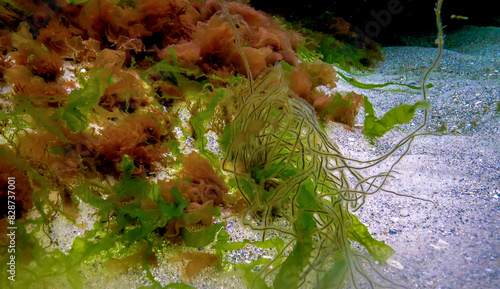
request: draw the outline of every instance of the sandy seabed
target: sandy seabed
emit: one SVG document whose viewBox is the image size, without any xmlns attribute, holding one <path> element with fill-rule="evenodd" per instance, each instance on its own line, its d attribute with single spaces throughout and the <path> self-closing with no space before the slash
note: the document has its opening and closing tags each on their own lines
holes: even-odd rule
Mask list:
<svg viewBox="0 0 500 289">
<path fill-rule="evenodd" d="M 391 259 L 397 261 L 391 269 L 387 269 L 389 278 L 413 288 L 500 288 L 500 113 L 496 112 L 500 98 L 500 27 L 467 27 L 445 38 L 445 50 L 439 63 L 428 81 L 435 86 L 427 91 L 431 104 L 427 131 L 439 131 L 441 136 L 424 136 L 416 139 L 409 152 L 395 168 L 400 173 L 388 184 L 387 189 L 432 200 L 435 204 L 384 193 L 369 197 L 367 202 L 359 212 L 360 220 L 366 224 L 374 236 L 392 246 L 396 252 Z M 382 83 L 390 81 L 403 81 L 418 84 L 437 53 L 436 49 L 416 47 L 389 47 L 384 49 L 386 56 L 374 73 L 356 77 L 363 83 Z M 347 155 L 363 159 L 371 159 L 386 152 L 420 123 L 423 118 L 419 115 L 401 131 L 394 130 L 378 141 L 374 147 L 369 145 L 359 133 L 350 133 L 338 127 L 333 127 L 330 134 Z M 367 95 L 380 115 L 391 108 L 402 103 L 413 103 L 422 98 L 421 94 L 389 88 L 378 90 L 357 90 L 346 85 L 345 89 L 351 89 Z M 397 153 L 392 158 L 393 162 L 398 157 Z"/>
<path fill-rule="evenodd" d="M 378 270 L 390 279 L 411 288 L 500 288 L 500 113 L 496 113 L 500 96 L 500 27 L 467 28 L 447 36 L 443 56 L 428 81 L 435 86 L 427 91 L 431 105 L 426 131 L 440 134 L 416 138 L 409 152 L 396 167 L 397 172 L 386 188 L 402 194 L 428 199 L 434 203 L 383 193 L 368 197 L 367 201 L 357 214 L 362 222 L 367 225 L 374 237 L 389 244 L 396 252 L 388 264 L 378 265 Z M 350 75 L 365 83 L 384 83 L 392 81 L 420 86 L 423 76 L 436 57 L 437 48 L 409 47 L 389 47 L 384 49 L 386 59 L 371 73 L 354 73 Z M 326 127 L 329 135 L 346 156 L 364 160 L 373 159 L 386 153 L 403 137 L 409 134 L 421 123 L 423 114 L 419 112 L 411 123 L 391 132 L 371 145 L 360 130 L 350 131 L 340 125 L 330 124 Z M 368 96 L 380 116 L 391 108 L 404 103 L 411 104 L 423 98 L 421 92 L 394 86 L 373 90 L 358 89 L 341 80 L 336 90 L 353 91 Z M 85 285 L 90 288 L 132 288 L 150 284 L 144 272 L 138 268 L 112 278 L 100 274 L 99 268 L 87 268 Z M 158 245 L 161 249 L 158 268 L 153 269 L 153 274 L 160 283 L 181 282 L 181 265 L 170 261 L 181 247 Z M 243 288 L 237 278 L 223 278 L 228 275 L 208 268 L 189 283 L 196 288 Z M 256 239 L 257 235 L 231 221 L 227 229 L 234 241 L 245 238 Z M 247 250 L 228 255 L 229 260 L 241 262 L 269 253 L 257 250 Z M 398 151 L 383 164 L 365 173 L 369 175 L 386 170 L 399 156 L 402 151 Z M 61 224 L 58 235 L 62 244 L 72 244 L 61 240 L 68 228 Z M 362 111 L 357 121 L 362 125 Z M 87 215 L 91 219 L 92 210 Z"/>
</svg>

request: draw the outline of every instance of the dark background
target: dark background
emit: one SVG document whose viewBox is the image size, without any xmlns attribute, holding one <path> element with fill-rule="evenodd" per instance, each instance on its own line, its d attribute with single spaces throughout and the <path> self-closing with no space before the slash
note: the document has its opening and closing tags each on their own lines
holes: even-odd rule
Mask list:
<svg viewBox="0 0 500 289">
<path fill-rule="evenodd" d="M 300 2 L 283 0 L 251 0 L 250 4 L 255 8 L 273 14 L 277 14 L 285 18 L 289 21 L 301 21 L 305 27 L 328 33 L 328 23 L 324 20 L 318 21 L 319 16 L 328 10 L 333 17 L 340 17 L 352 24 L 352 28 L 357 27 L 364 31 L 367 23 L 374 20 L 371 11 L 378 12 L 383 9 L 387 11 L 387 5 L 392 0 L 354 0 L 340 1 L 318 0 L 304 0 Z M 391 20 L 386 27 L 381 27 L 380 32 L 377 36 L 371 38 L 384 46 L 397 45 L 404 45 L 402 38 L 414 36 L 436 35 L 436 23 L 434 11 L 436 0 L 398 0 L 403 9 L 401 13 L 391 16 Z M 488 0 L 462 1 L 452 0 L 444 0 L 442 8 L 442 20 L 445 27 L 445 33 L 453 31 L 466 25 L 481 26 L 500 26 L 500 16 L 497 8 L 500 1 Z M 468 20 L 451 19 L 451 14 L 467 16 Z"/>
</svg>

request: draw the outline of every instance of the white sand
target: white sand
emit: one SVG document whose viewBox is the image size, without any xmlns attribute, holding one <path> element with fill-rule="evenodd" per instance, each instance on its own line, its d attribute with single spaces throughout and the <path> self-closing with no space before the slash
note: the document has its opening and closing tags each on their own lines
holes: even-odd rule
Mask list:
<svg viewBox="0 0 500 289">
<path fill-rule="evenodd" d="M 429 203 L 387 194 L 372 196 L 358 214 L 376 238 L 386 241 L 396 252 L 392 259 L 398 261 L 405 269 L 397 269 L 386 266 L 392 279 L 413 288 L 500 288 L 500 133 L 500 114 L 496 113 L 497 104 L 500 100 L 500 28 L 487 27 L 483 28 L 469 27 L 444 39 L 449 42 L 441 60 L 429 80 L 435 87 L 427 91 L 432 103 L 428 131 L 443 130 L 443 136 L 429 136 L 418 138 L 407 155 L 396 168 L 401 174 L 386 187 L 398 192 L 430 199 L 437 203 L 437 207 Z M 385 49 L 386 58 L 372 75 L 356 76 L 362 82 L 384 83 L 390 81 L 418 84 L 437 53 L 436 49 L 412 47 L 390 47 Z M 382 138 L 375 146 L 376 155 L 372 148 L 358 133 L 350 133 L 339 127 L 332 128 L 332 137 L 342 146 L 345 153 L 358 158 L 371 158 L 384 152 L 415 127 L 422 118 L 417 117 L 415 121 L 405 126 L 406 132 L 395 131 Z M 380 116 L 389 109 L 402 103 L 413 103 L 422 98 L 420 94 L 385 89 L 370 91 L 355 89 L 344 83 L 340 89 L 354 90 L 369 97 Z"/>
</svg>

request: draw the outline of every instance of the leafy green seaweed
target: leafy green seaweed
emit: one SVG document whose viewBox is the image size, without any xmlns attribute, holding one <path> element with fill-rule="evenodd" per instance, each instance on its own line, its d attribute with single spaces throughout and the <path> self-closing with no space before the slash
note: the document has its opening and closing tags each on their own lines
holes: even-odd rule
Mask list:
<svg viewBox="0 0 500 289">
<path fill-rule="evenodd" d="M 93 72 L 89 79 L 81 81 L 82 88 L 74 90 L 70 93 L 67 99 L 67 104 L 52 115 L 52 119 L 61 119 L 65 121 L 72 132 L 78 132 L 85 131 L 88 126 L 88 116 L 93 110 L 93 106 L 98 104 L 101 97 L 112 80 L 109 75 L 108 71 L 104 69 L 100 69 L 100 70 Z"/>
<path fill-rule="evenodd" d="M 69 142 L 59 125 L 53 121 L 53 117 L 46 109 L 35 107 L 30 101 L 24 101 L 18 105 L 15 110 L 9 113 L 9 116 L 11 116 L 15 123 L 21 124 L 25 128 L 41 128 L 54 135 L 60 140 L 64 142 Z"/>
<path fill-rule="evenodd" d="M 340 67 L 345 70 L 351 70 L 353 67 L 362 71 L 370 70 L 370 66 L 375 62 L 382 59 L 382 56 L 379 49 L 377 48 L 370 50 L 361 48 L 355 43 L 351 43 L 354 41 L 341 41 L 330 34 L 313 31 L 306 28 L 300 27 L 299 32 L 305 36 L 305 44 L 297 48 L 298 55 L 301 60 L 311 62 L 319 59 L 327 63 L 333 64 Z"/>
<path fill-rule="evenodd" d="M 185 228 L 180 228 L 182 237 L 186 246 L 198 248 L 205 247 L 210 244 L 214 241 L 218 231 L 225 225 L 222 223 L 212 224 L 211 226 L 200 231 L 195 232 L 191 232 Z"/>
<path fill-rule="evenodd" d="M 326 271 L 321 280 L 318 288 L 323 289 L 336 288 L 340 288 L 346 277 L 349 271 L 348 268 L 348 260 L 344 252 L 339 250 L 334 252 L 332 257 L 333 261 L 333 266 L 327 271 Z"/>
<path fill-rule="evenodd" d="M 317 60 L 318 60 L 322 59 L 323 55 L 317 51 L 308 49 L 306 46 L 302 45 L 297 47 L 297 52 L 300 60 L 303 61 L 309 62 L 311 63 Z"/>
<path fill-rule="evenodd" d="M 294 224 L 297 236 L 297 242 L 290 254 L 283 263 L 280 270 L 274 280 L 273 284 L 275 289 L 298 288 L 300 282 L 303 280 L 302 273 L 309 262 L 313 248 L 312 234 L 316 228 L 316 223 L 311 212 L 302 212 L 297 217 Z"/>
<path fill-rule="evenodd" d="M 218 89 L 216 94 L 211 101 L 207 108 L 199 112 L 195 115 L 191 116 L 190 122 L 194 130 L 196 135 L 196 139 L 194 144 L 196 148 L 198 148 L 202 154 L 207 154 L 206 147 L 205 149 L 207 143 L 205 135 L 207 123 L 212 119 L 215 113 L 215 110 L 219 102 L 224 96 L 224 90 Z"/>
<path fill-rule="evenodd" d="M 393 255 L 394 250 L 384 243 L 373 238 L 369 232 L 366 226 L 360 222 L 358 218 L 354 215 L 350 214 L 349 218 L 352 220 L 353 224 L 347 228 L 347 236 L 352 240 L 357 242 L 366 248 L 372 257 L 377 261 L 382 262 L 386 262 L 389 257 Z"/>
<path fill-rule="evenodd" d="M 148 76 L 154 74 L 161 76 L 166 79 L 169 79 L 177 83 L 177 77 L 181 77 L 182 75 L 186 75 L 196 77 L 201 77 L 205 75 L 199 70 L 193 70 L 179 67 L 177 57 L 173 50 L 169 46 L 171 54 L 171 59 L 166 59 L 156 63 L 153 66 L 142 72 L 141 77 L 144 81 L 147 81 Z"/>
<path fill-rule="evenodd" d="M 88 2 L 90 0 L 67 0 L 70 5 L 76 5 Z"/>
<path fill-rule="evenodd" d="M 366 135 L 372 140 L 376 137 L 381 137 L 387 132 L 394 128 L 395 125 L 404 124 L 412 120 L 417 109 L 427 109 L 431 106 L 429 101 L 419 101 L 412 105 L 404 104 L 400 106 L 395 107 L 390 110 L 380 119 L 376 119 L 375 112 L 373 106 L 367 97 L 364 97 L 365 112 L 366 112 L 364 124 L 364 128 L 363 133 Z"/>
<path fill-rule="evenodd" d="M 337 74 L 339 75 L 346 81 L 352 85 L 359 88 L 366 89 L 372 89 L 381 88 L 392 85 L 402 86 L 410 88 L 415 90 L 419 90 L 423 88 L 421 86 L 417 86 L 393 82 L 389 82 L 381 84 L 368 84 L 360 82 L 353 78 L 350 78 L 345 75 L 341 72 L 337 70 Z M 426 89 L 432 88 L 434 85 L 430 83 L 426 85 Z"/>
<path fill-rule="evenodd" d="M 7 254 L 7 246 L 1 246 L 2 266 L 1 264 L 2 272 L 0 275 L 8 288 L 28 288 L 33 284 L 39 284 L 42 282 L 57 287 L 83 288 L 83 280 L 78 269 L 79 265 L 78 260 L 73 259 L 71 256 L 65 254 L 58 249 L 48 252 L 40 244 L 34 233 L 40 229 L 41 223 L 39 223 L 32 232 L 28 233 L 25 227 L 18 225 L 15 233 L 17 237 L 16 246 L 17 249 L 15 254 L 16 258 L 15 281 L 13 282 L 8 281 L 5 275 L 7 260 L 11 254 Z"/>
</svg>

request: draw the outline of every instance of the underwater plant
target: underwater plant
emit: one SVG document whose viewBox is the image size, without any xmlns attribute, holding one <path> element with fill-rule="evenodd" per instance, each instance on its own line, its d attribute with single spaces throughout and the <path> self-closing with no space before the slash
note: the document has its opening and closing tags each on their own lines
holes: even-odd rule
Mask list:
<svg viewBox="0 0 500 289">
<path fill-rule="evenodd" d="M 354 93 L 332 95 L 316 89 L 320 86 L 334 87 L 338 78 L 334 67 L 320 61 L 320 55 L 332 52 L 306 49 L 300 34 L 287 29 L 276 19 L 239 2 L 169 0 L 117 1 L 107 0 L 55 1 L 53 6 L 14 0 L 0 2 L 3 13 L 0 20 L 12 26 L 0 30 L 0 79 L 2 86 L 13 88 L 2 92 L 0 121 L 3 143 L 0 147 L 1 177 L 14 177 L 25 185 L 19 185 L 15 220 L 8 219 L 2 206 L 2 229 L 16 225 L 16 247 L 30 249 L 9 252 L 9 240 L 0 239 L 2 282 L 7 280 L 5 267 L 9 258 L 17 258 L 16 283 L 7 282 L 5 288 L 19 288 L 33 284 L 79 288 L 85 287 L 83 264 L 93 264 L 112 274 L 121 274 L 134 267 L 142 266 L 152 288 L 191 288 L 185 283 L 160 284 L 153 273 L 161 254 L 158 239 L 164 244 L 182 244 L 177 261 L 186 264 L 181 273 L 186 283 L 205 267 L 232 268 L 246 286 L 253 288 L 335 288 L 344 286 L 403 287 L 379 273 L 369 257 L 351 248 L 351 242 L 360 243 L 376 262 L 385 262 L 394 252 L 388 245 L 373 238 L 354 213 L 362 206 L 367 195 L 382 192 L 395 164 L 386 172 L 364 177 L 363 171 L 384 161 L 397 149 L 405 150 L 396 163 L 402 158 L 427 121 L 426 80 L 435 63 L 424 77 L 422 102 L 395 107 L 378 120 L 369 99 Z M 412 119 L 417 109 L 425 109 L 424 124 L 399 142 L 389 154 L 371 161 L 360 161 L 344 157 L 325 132 L 324 124 L 331 120 L 351 127 L 361 105 L 366 111 L 364 132 L 371 140 Z M 72 240 L 68 249 L 59 249 L 53 238 L 55 219 L 61 217 L 77 227 L 83 203 L 94 210 L 95 222 Z M 261 257 L 251 262 L 237 263 L 227 260 L 227 253 L 248 246 L 273 250 L 273 257 Z M 258 235 L 260 240 L 231 241 L 225 221 L 235 218 Z M 35 30 L 27 19 L 40 11 L 45 11 L 47 22 Z M 208 148 L 207 132 L 217 133 L 220 155 Z M 439 14 L 442 0 L 438 0 L 436 11 L 439 31 L 439 51 L 442 51 L 442 31 Z M 190 251 L 186 248 L 206 248 L 204 252 Z M 9 197 L 2 191 L 0 201 Z M 365 85 L 350 79 L 357 86 Z"/>
<path fill-rule="evenodd" d="M 228 129 L 229 140 L 222 168 L 233 175 L 231 182 L 241 191 L 248 205 L 245 215 L 249 214 L 259 220 L 259 224 L 246 223 L 254 230 L 261 232 L 263 241 L 270 232 L 281 233 L 292 238 L 265 267 L 273 266 L 273 270 L 263 270 L 255 277 L 265 279 L 273 271 L 278 270 L 273 282 L 274 288 L 297 288 L 305 283 L 309 274 L 316 273 L 318 281 L 316 285 L 322 288 L 338 287 L 351 272 L 361 270 L 355 260 L 356 256 L 351 249 L 349 239 L 364 245 L 377 261 L 384 262 L 393 252 L 390 247 L 372 238 L 365 227 L 352 213 L 363 203 L 369 187 L 375 187 L 371 180 L 363 178 L 328 138 L 322 129 L 313 108 L 303 100 L 293 95 L 286 85 L 283 70 L 278 66 L 267 71 L 254 84 L 253 92 L 241 92 L 244 96 L 242 107 Z M 286 220 L 286 227 L 273 226 L 273 219 L 278 214 Z M 293 250 L 281 265 L 279 260 L 284 258 L 283 253 L 293 245 Z M 359 182 L 356 186 L 350 185 L 353 177 Z M 256 278 L 252 283 L 260 283 Z"/>
</svg>

